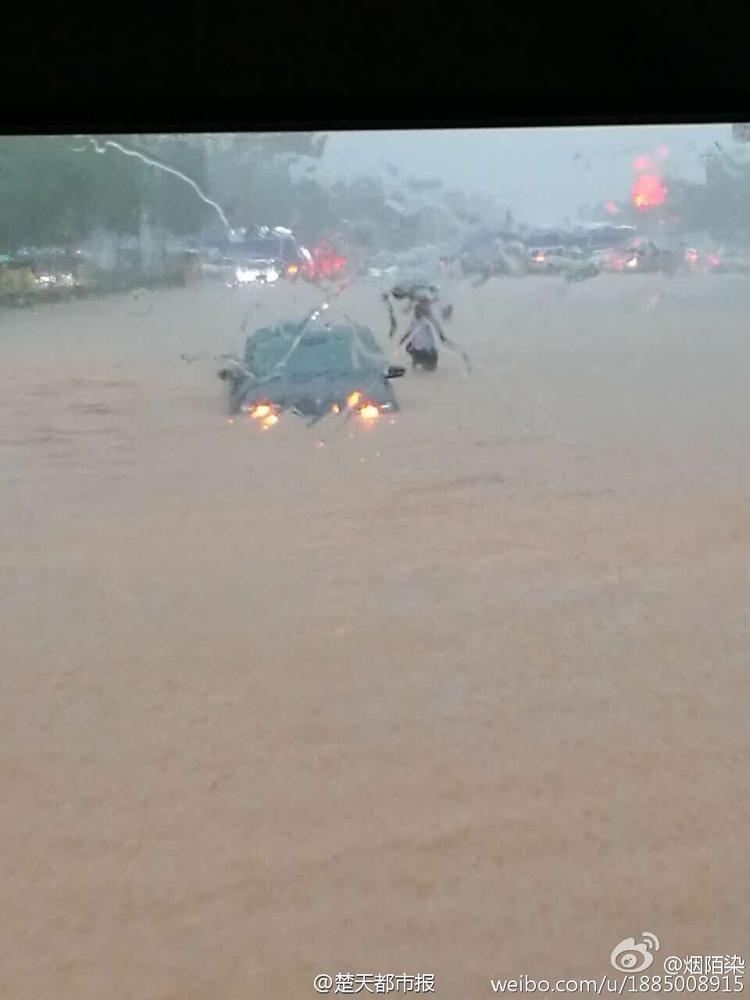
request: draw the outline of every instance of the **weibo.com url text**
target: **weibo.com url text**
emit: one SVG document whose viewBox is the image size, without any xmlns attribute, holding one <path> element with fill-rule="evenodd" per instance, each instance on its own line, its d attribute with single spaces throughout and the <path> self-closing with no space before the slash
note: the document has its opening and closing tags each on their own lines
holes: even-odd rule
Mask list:
<svg viewBox="0 0 750 1000">
<path fill-rule="evenodd" d="M 580 993 L 598 996 L 608 994 L 622 995 L 630 993 L 716 993 L 720 992 L 737 993 L 742 992 L 744 985 L 741 975 L 628 975 L 621 978 L 603 976 L 598 979 L 560 979 L 554 982 L 546 979 L 536 979 L 526 975 L 513 979 L 490 979 L 491 991 L 496 994 L 515 993 Z"/>
</svg>

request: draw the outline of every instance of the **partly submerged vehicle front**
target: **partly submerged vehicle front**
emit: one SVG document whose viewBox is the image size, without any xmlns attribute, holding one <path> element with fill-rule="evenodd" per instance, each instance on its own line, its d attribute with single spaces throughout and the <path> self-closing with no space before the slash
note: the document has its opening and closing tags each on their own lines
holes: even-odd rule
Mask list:
<svg viewBox="0 0 750 1000">
<path fill-rule="evenodd" d="M 317 323 L 283 323 L 258 330 L 247 338 L 243 359 L 223 367 L 218 374 L 229 383 L 229 414 L 247 413 L 266 428 L 274 425 L 285 410 L 314 421 L 331 414 L 353 411 L 364 422 L 374 421 L 384 413 L 398 411 L 399 405 L 389 380 L 403 374 L 405 369 L 389 367 L 375 337 L 368 328 L 349 324 L 326 325 Z"/>
</svg>

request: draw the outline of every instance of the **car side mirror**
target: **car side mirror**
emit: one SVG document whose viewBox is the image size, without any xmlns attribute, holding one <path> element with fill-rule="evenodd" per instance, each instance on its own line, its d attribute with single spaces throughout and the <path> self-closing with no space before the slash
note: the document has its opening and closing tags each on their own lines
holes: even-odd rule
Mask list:
<svg viewBox="0 0 750 1000">
<path fill-rule="evenodd" d="M 402 366 L 389 366 L 385 375 L 385 379 L 392 379 L 401 377 L 405 375 L 406 368 Z"/>
<path fill-rule="evenodd" d="M 230 358 L 227 363 L 218 370 L 217 374 L 219 379 L 224 381 L 229 380 L 235 381 L 240 379 L 244 373 L 243 367 L 236 359 Z"/>
</svg>

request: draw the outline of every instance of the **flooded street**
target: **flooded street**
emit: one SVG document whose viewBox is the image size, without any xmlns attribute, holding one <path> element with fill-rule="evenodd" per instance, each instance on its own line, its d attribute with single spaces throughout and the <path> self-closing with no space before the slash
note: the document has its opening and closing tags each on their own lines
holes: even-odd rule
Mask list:
<svg viewBox="0 0 750 1000">
<path fill-rule="evenodd" d="M 750 286 L 743 277 L 664 278 L 603 276 L 573 287 L 550 277 L 454 285 L 451 335 L 471 353 L 472 375 L 447 351 L 435 376 L 410 372 L 394 384 L 403 410 L 370 428 L 332 417 L 309 429 L 290 415 L 265 434 L 243 418 L 229 423 L 215 361 L 184 363 L 180 353 L 240 351 L 245 314 L 251 327 L 307 313 L 320 298 L 308 285 L 231 292 L 217 285 L 121 296 L 0 313 L 0 738 L 3 794 L 0 798 L 0 996 L 9 1000 L 305 1000 L 319 972 L 435 973 L 438 996 L 456 1000 L 490 996 L 490 976 L 595 977 L 610 973 L 609 952 L 624 937 L 654 931 L 665 955 L 742 953 L 750 944 L 747 672 L 750 656 L 750 426 L 748 422 Z M 387 317 L 373 285 L 349 287 L 336 306 L 386 339 Z"/>
</svg>

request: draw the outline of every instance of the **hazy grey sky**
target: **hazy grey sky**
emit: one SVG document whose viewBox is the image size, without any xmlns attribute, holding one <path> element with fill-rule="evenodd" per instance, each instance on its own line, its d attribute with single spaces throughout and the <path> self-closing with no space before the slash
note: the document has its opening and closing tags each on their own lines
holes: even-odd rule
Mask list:
<svg viewBox="0 0 750 1000">
<path fill-rule="evenodd" d="M 520 219 L 539 224 L 561 221 L 565 216 L 573 218 L 581 205 L 611 198 L 626 199 L 635 176 L 632 162 L 637 155 L 653 153 L 662 144 L 669 151 L 663 165 L 664 172 L 699 179 L 703 177 L 700 155 L 716 142 L 731 144 L 731 128 L 728 124 L 702 126 L 613 126 L 590 128 L 559 128 L 349 132 L 330 135 L 321 171 L 325 176 L 348 175 L 370 172 L 383 173 L 390 162 L 407 174 L 439 177 L 455 187 L 492 194 L 502 207 L 511 207 Z"/>
</svg>

